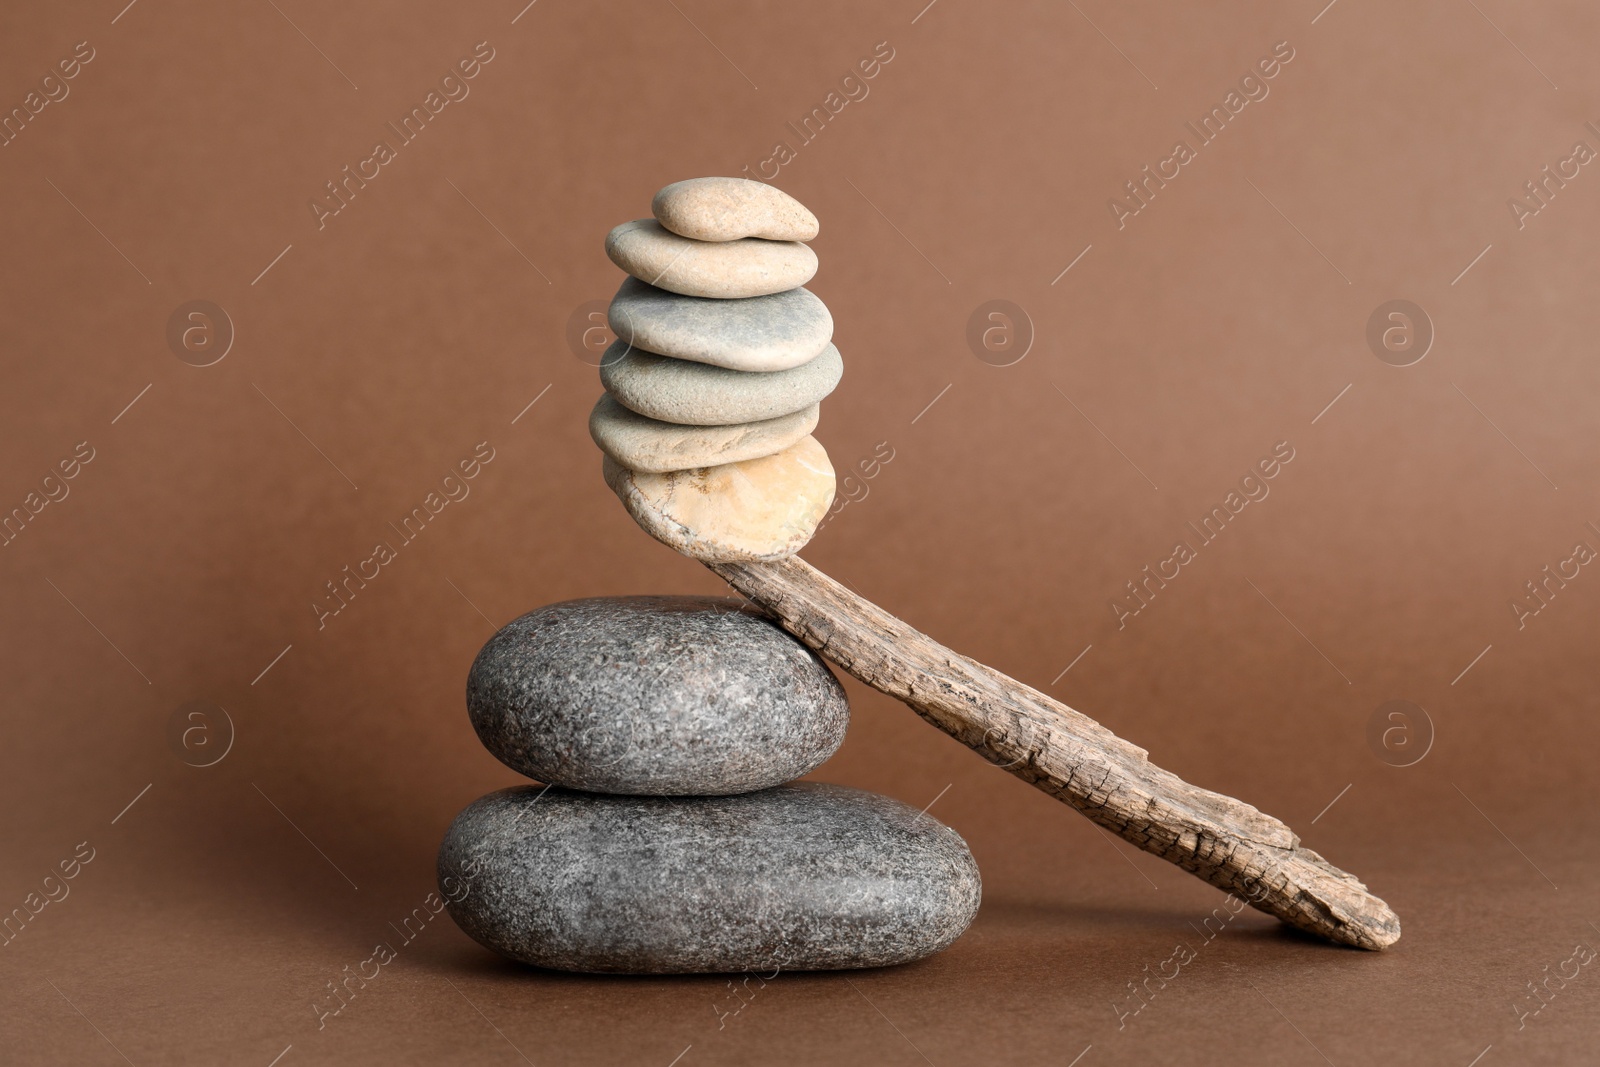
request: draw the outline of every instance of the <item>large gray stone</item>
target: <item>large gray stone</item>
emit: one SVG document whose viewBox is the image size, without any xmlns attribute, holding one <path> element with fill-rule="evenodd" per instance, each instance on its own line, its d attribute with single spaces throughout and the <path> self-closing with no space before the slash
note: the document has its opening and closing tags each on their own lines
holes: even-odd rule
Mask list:
<svg viewBox="0 0 1600 1067">
<path fill-rule="evenodd" d="M 592 438 L 602 451 L 623 466 L 636 471 L 659 473 L 708 467 L 769 456 L 781 452 L 811 434 L 819 420 L 819 405 L 773 419 L 732 425 L 691 426 L 660 421 L 635 413 L 608 393 L 603 393 L 591 413 L 588 426 Z"/>
<path fill-rule="evenodd" d="M 703 363 L 655 355 L 616 340 L 605 352 L 600 367 L 601 381 L 606 390 L 632 411 L 656 420 L 683 425 L 710 426 L 763 421 L 800 411 L 818 403 L 833 391 L 842 377 L 843 363 L 837 348 L 830 343 L 816 358 L 788 370 L 760 373 L 736 371 Z"/>
<path fill-rule="evenodd" d="M 614 797 L 519 786 L 480 798 L 455 818 L 437 859 L 440 879 L 470 871 L 470 892 L 446 894 L 454 921 L 479 943 L 512 959 L 548 968 L 580 972 L 659 973 L 845 969 L 893 965 L 920 959 L 948 947 L 968 927 L 979 906 L 981 886 L 977 866 L 960 836 L 931 817 L 890 798 L 831 784 L 798 783 L 751 794 L 710 798 Z"/>
<path fill-rule="evenodd" d="M 631 277 L 624 279 L 608 309 L 608 322 L 618 338 L 648 352 L 744 371 L 782 371 L 811 361 L 827 347 L 833 332 L 833 319 L 823 302 L 803 286 L 768 295 L 736 299 L 713 299 L 676 294 Z"/>
<path fill-rule="evenodd" d="M 737 599 L 687 596 L 642 596 L 577 600 L 548 605 L 512 621 L 487 642 L 472 667 L 466 692 L 470 718 L 485 748 L 510 767 L 538 781 L 603 793 L 667 795 L 728 794 L 762 789 L 801 777 L 829 758 L 841 744 L 850 716 L 843 688 L 817 655 L 762 614 Z"/>
</svg>

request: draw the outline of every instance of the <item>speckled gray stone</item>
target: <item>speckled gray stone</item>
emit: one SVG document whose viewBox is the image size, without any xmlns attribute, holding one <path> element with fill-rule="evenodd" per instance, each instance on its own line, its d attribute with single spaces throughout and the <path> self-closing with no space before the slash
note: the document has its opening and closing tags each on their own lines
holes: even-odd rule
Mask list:
<svg viewBox="0 0 1600 1067">
<path fill-rule="evenodd" d="M 658 473 L 707 467 L 759 458 L 781 452 L 813 432 L 819 420 L 819 405 L 768 420 L 730 425 L 691 426 L 665 422 L 641 415 L 624 406 L 608 393 L 602 393 L 588 419 L 591 437 L 604 453 L 631 470 Z"/>
<path fill-rule="evenodd" d="M 677 798 L 599 796 L 523 786 L 481 797 L 455 818 L 437 859 L 440 877 L 471 870 L 471 892 L 446 904 L 458 925 L 479 943 L 514 960 L 554 969 L 583 972 L 658 973 L 821 970 L 885 966 L 914 961 L 946 948 L 968 927 L 979 906 L 981 886 L 978 868 L 961 837 L 929 816 L 890 798 L 836 785 L 800 783 L 733 797 Z"/>
<path fill-rule="evenodd" d="M 616 340 L 605 352 L 600 367 L 601 381 L 606 390 L 629 409 L 653 419 L 682 425 L 709 426 L 763 421 L 800 411 L 818 403 L 833 391 L 843 375 L 843 361 L 836 347 L 830 343 L 816 358 L 789 370 L 761 373 L 736 371 L 703 363 L 658 356 Z"/>
<path fill-rule="evenodd" d="M 805 775 L 832 755 L 841 743 L 850 717 L 844 690 L 818 656 L 763 615 L 732 598 L 676 596 L 570 600 L 540 608 L 509 623 L 485 644 L 468 675 L 467 700 L 470 719 L 486 749 L 516 771 L 542 782 L 602 793 L 666 795 L 730 794 L 767 788 Z"/>
<path fill-rule="evenodd" d="M 831 315 L 822 301 L 803 286 L 768 295 L 736 299 L 713 299 L 676 294 L 631 277 L 624 279 L 608 309 L 608 322 L 618 338 L 648 352 L 744 371 L 782 371 L 811 361 L 827 347 L 834 329 Z"/>
</svg>

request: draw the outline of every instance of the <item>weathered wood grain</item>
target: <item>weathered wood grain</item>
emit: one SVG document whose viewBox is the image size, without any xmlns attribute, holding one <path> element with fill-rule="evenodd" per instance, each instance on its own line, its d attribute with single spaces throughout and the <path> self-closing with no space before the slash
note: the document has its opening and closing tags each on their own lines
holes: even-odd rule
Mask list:
<svg viewBox="0 0 1600 1067">
<path fill-rule="evenodd" d="M 1399 917 L 1359 881 L 1305 847 L 1285 824 L 1234 798 L 1196 787 L 1149 762 L 1145 751 L 1121 739 L 1094 720 L 1001 673 L 950 650 L 795 557 L 771 563 L 707 563 L 708 567 L 805 643 L 865 683 L 908 704 L 922 716 L 989 760 L 1077 809 L 1100 826 L 1290 924 L 1340 943 L 1377 951 L 1400 937 Z"/>
</svg>

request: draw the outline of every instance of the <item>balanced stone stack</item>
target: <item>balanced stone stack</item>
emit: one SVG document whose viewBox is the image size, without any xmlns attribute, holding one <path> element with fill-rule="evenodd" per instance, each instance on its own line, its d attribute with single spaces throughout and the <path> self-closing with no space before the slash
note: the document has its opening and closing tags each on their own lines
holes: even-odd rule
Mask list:
<svg viewBox="0 0 1600 1067">
<path fill-rule="evenodd" d="M 457 925 L 482 944 L 515 960 L 565 971 L 634 973 L 774 971 L 874 967 L 917 960 L 951 945 L 976 915 L 981 890 L 977 867 L 960 836 L 931 817 L 886 797 L 838 786 L 795 781 L 832 756 L 850 718 L 843 688 L 817 655 L 743 600 L 698 597 L 638 597 L 571 601 L 543 607 L 504 626 L 481 651 L 468 678 L 468 710 L 480 740 L 505 765 L 546 786 L 509 788 L 476 800 L 451 825 L 438 857 L 440 885 Z M 834 477 L 825 452 L 809 434 L 842 371 L 827 308 L 802 286 L 815 272 L 816 217 L 782 191 L 741 179 L 703 178 L 667 186 L 654 198 L 654 219 L 620 225 L 607 237 L 607 253 L 628 274 L 609 311 L 618 340 L 602 361 L 603 396 L 590 417 L 590 432 L 605 454 L 604 478 L 644 530 L 686 555 L 709 561 L 782 559 L 805 545 L 833 498 Z"/>
<path fill-rule="evenodd" d="M 474 940 L 514 960 L 565 971 L 634 973 L 775 971 L 873 967 L 916 960 L 947 947 L 967 928 L 980 901 L 978 868 L 959 835 L 927 815 L 887 797 L 840 786 L 791 782 L 831 757 L 843 739 L 849 716 L 844 690 L 818 656 L 759 613 L 730 598 L 642 597 L 581 600 L 550 605 L 515 620 L 489 640 L 471 670 L 467 692 L 470 717 L 484 746 L 509 767 L 548 786 L 512 787 L 481 798 L 456 817 L 440 850 L 438 874 L 452 917 Z"/>
<path fill-rule="evenodd" d="M 653 218 L 625 223 L 610 231 L 605 248 L 612 261 L 629 274 L 610 304 L 608 320 L 618 339 L 601 358 L 603 394 L 590 417 L 590 433 L 604 454 L 604 478 L 643 529 L 678 551 L 703 560 L 771 560 L 791 555 L 808 541 L 834 498 L 835 480 L 826 453 L 813 436 L 821 401 L 837 386 L 844 368 L 832 341 L 833 319 L 822 301 L 803 286 L 817 272 L 817 257 L 807 244 L 820 230 L 816 217 L 790 196 L 760 182 L 731 178 L 699 178 L 668 185 L 653 197 Z"/>
</svg>

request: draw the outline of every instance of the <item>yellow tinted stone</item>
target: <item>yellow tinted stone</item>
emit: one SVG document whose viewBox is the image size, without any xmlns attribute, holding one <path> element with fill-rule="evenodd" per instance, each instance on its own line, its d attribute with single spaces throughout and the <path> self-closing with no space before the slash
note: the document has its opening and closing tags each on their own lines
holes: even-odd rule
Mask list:
<svg viewBox="0 0 1600 1067">
<path fill-rule="evenodd" d="M 606 455 L 603 468 L 604 478 L 638 524 L 659 541 L 690 557 L 712 562 L 768 561 L 791 556 L 808 542 L 835 496 L 835 475 L 823 446 L 809 435 L 779 453 L 757 459 L 683 471 L 652 473 L 630 471 Z"/>
</svg>

